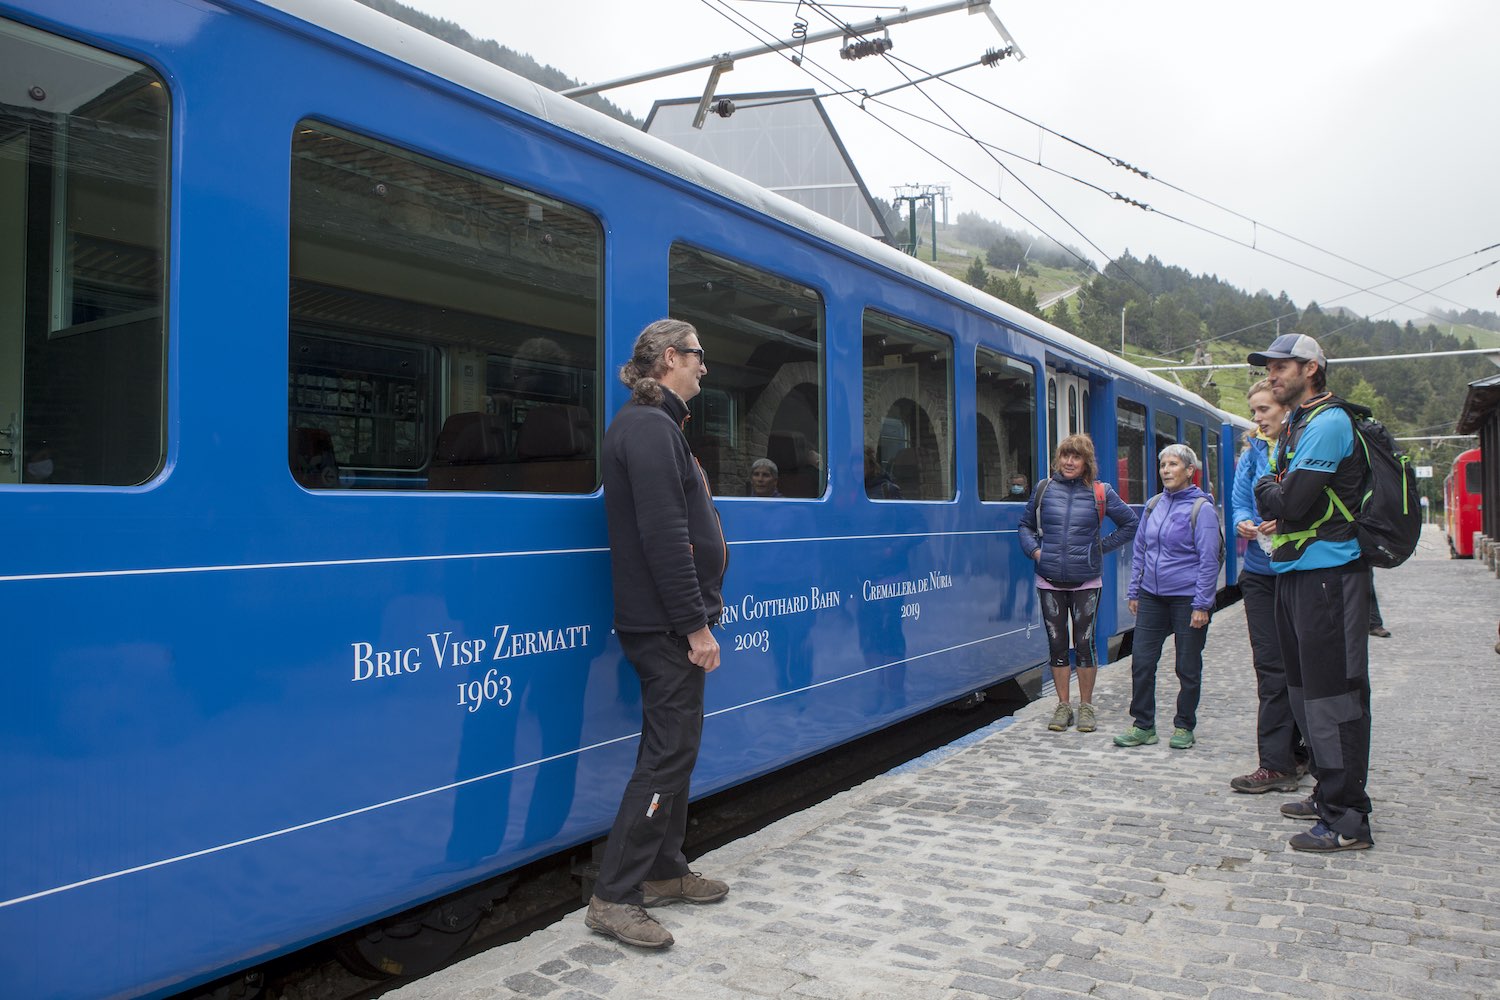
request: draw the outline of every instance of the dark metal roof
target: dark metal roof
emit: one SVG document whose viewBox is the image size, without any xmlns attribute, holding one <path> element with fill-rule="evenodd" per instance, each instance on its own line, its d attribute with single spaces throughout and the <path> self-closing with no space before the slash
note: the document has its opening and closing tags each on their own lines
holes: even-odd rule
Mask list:
<svg viewBox="0 0 1500 1000">
<path fill-rule="evenodd" d="M 1457 433 L 1465 434 L 1476 433 L 1489 414 L 1500 406 L 1500 375 L 1495 375 L 1469 383 L 1469 389 L 1457 425 Z"/>
</svg>

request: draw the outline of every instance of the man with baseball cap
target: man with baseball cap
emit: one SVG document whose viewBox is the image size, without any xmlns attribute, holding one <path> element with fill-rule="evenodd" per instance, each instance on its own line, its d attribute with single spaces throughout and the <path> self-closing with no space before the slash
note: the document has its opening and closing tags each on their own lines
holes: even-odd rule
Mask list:
<svg viewBox="0 0 1500 1000">
<path fill-rule="evenodd" d="M 1264 519 L 1276 521 L 1271 565 L 1276 574 L 1276 623 L 1293 713 L 1308 742 L 1317 783 L 1309 799 L 1282 805 L 1281 812 L 1290 818 L 1316 821 L 1312 829 L 1289 838 L 1292 849 L 1317 853 L 1371 848 L 1370 800 L 1366 792 L 1371 725 L 1367 650 L 1369 574 L 1353 524 L 1337 508 L 1355 509 L 1366 469 L 1357 453 L 1352 419 L 1326 387 L 1326 357 L 1314 337 L 1285 333 L 1263 351 L 1247 356 L 1251 366 L 1265 366 L 1273 397 L 1290 411 L 1267 474 L 1255 485 L 1256 504 Z"/>
</svg>

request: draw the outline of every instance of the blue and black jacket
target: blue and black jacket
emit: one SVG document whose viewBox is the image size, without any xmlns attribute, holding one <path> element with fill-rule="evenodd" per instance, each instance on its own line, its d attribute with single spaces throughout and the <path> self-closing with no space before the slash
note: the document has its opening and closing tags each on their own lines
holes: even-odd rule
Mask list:
<svg viewBox="0 0 1500 1000">
<path fill-rule="evenodd" d="M 1340 511 L 1357 509 L 1360 486 L 1365 474 L 1363 461 L 1356 454 L 1353 423 L 1347 413 L 1331 403 L 1343 402 L 1325 391 L 1296 407 L 1278 441 L 1270 473 L 1259 480 L 1255 488 L 1256 503 L 1263 517 L 1277 519 L 1277 532 L 1273 537 L 1272 569 L 1278 573 L 1343 566 L 1361 558 L 1361 551 L 1354 523 Z"/>
</svg>

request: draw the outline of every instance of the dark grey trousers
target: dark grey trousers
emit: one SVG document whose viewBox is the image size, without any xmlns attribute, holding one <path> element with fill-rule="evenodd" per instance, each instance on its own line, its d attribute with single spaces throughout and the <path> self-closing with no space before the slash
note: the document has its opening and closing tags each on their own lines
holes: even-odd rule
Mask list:
<svg viewBox="0 0 1500 1000">
<path fill-rule="evenodd" d="M 688 659 L 688 639 L 670 633 L 618 634 L 622 649 L 641 680 L 643 722 L 636 767 L 627 784 L 604 853 L 593 895 L 609 903 L 642 903 L 641 881 L 676 878 L 689 871 L 682 847 L 686 832 L 690 779 L 701 744 L 706 672 Z"/>
<path fill-rule="evenodd" d="M 1312 796 L 1320 817 L 1330 828 L 1347 836 L 1372 840 L 1369 822 L 1371 803 L 1366 791 L 1371 731 L 1368 632 L 1369 571 L 1362 559 L 1343 566 L 1283 573 L 1277 577 L 1276 600 L 1277 626 L 1293 713 L 1307 740 L 1317 785 Z"/>
</svg>

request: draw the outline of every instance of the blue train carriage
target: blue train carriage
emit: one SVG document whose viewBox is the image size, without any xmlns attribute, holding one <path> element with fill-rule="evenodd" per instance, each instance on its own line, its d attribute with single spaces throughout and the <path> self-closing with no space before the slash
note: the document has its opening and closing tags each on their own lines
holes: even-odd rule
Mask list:
<svg viewBox="0 0 1500 1000">
<path fill-rule="evenodd" d="M 731 785 L 1037 666 L 1046 654 L 1010 483 L 1043 475 L 1055 433 L 1088 428 L 1122 462 L 1137 504 L 1155 480 L 1147 429 L 1212 434 L 1214 412 L 1200 400 L 905 257 L 358 5 L 343 0 L 77 3 L 0 1 L 0 418 L 8 414 L 0 512 L 15 531 L 0 578 L 13 623 L 5 666 L 0 784 L 0 973 L 15 996 L 163 996 L 437 898 L 604 833 L 634 756 L 639 694 L 613 636 L 596 442 L 624 391 L 612 377 L 643 324 L 668 312 L 699 324 L 711 368 L 690 427 L 733 546 L 722 669 L 712 677 L 699 794 Z M 748 497 L 750 463 L 766 456 L 779 465 L 781 498 Z M 1116 600 L 1105 635 L 1129 628 Z"/>
</svg>

